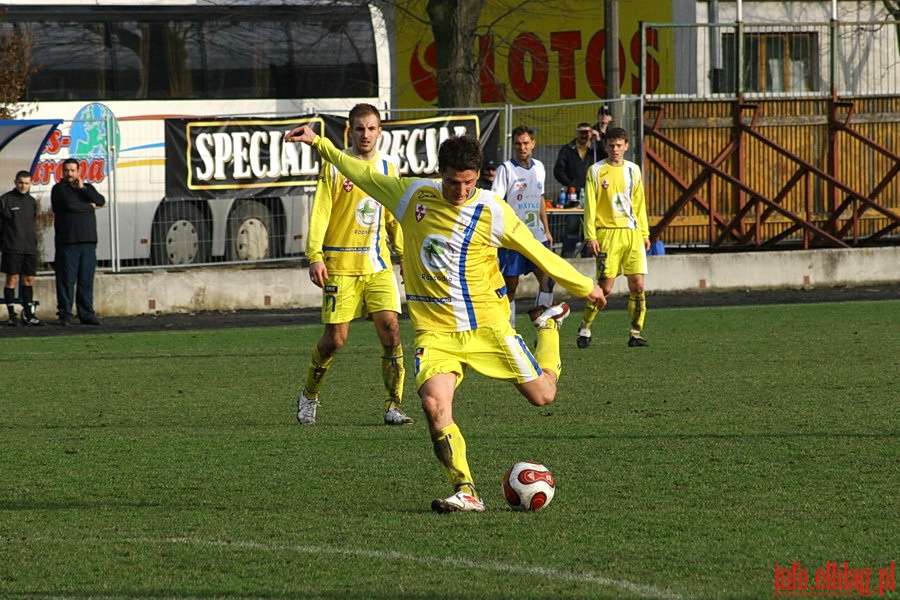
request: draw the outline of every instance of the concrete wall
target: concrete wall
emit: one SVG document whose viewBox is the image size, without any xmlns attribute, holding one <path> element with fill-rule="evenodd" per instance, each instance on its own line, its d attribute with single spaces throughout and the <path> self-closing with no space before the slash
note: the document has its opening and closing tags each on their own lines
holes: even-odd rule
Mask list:
<svg viewBox="0 0 900 600">
<path fill-rule="evenodd" d="M 321 291 L 310 283 L 306 269 L 294 262 L 276 266 L 218 267 L 117 274 L 98 273 L 95 287 L 95 308 L 101 316 L 122 316 L 153 313 L 181 313 L 251 309 L 278 309 L 320 306 Z M 881 248 L 733 253 L 727 254 L 681 254 L 649 257 L 649 274 L 646 279 L 646 291 L 682 291 L 849 286 L 900 281 L 900 247 Z M 46 320 L 54 317 L 56 301 L 52 274 L 38 277 L 34 296 L 41 304 L 39 315 Z M 576 259 L 571 262 L 581 272 L 593 278 L 595 266 L 592 259 Z M 523 277 L 519 290 L 520 297 L 532 296 L 536 291 L 533 277 Z M 622 293 L 627 291 L 624 278 L 619 278 L 613 292 Z M 557 290 L 557 297 L 566 298 L 564 290 Z"/>
</svg>

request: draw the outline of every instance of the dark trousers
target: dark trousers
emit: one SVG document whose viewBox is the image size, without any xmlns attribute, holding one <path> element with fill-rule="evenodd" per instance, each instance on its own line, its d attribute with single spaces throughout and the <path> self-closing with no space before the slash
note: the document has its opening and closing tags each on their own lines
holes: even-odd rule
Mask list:
<svg viewBox="0 0 900 600">
<path fill-rule="evenodd" d="M 93 286 L 96 267 L 96 243 L 74 243 L 62 245 L 56 248 L 54 265 L 57 297 L 57 314 L 59 318 L 70 318 L 72 313 L 73 299 L 77 310 L 79 319 L 83 319 L 96 316 L 93 306 Z"/>
<path fill-rule="evenodd" d="M 582 215 L 565 215 L 562 245 L 562 256 L 566 258 L 571 258 L 575 257 L 577 246 L 583 236 L 582 219 Z"/>
</svg>

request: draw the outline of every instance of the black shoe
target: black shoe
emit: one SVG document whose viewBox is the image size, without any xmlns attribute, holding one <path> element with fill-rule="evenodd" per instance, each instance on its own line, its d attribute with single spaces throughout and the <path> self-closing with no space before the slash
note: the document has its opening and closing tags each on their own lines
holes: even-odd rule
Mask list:
<svg viewBox="0 0 900 600">
<path fill-rule="evenodd" d="M 70 325 L 71 321 L 71 317 L 67 316 L 60 316 L 57 322 L 59 326 L 66 326 Z"/>
<path fill-rule="evenodd" d="M 591 343 L 591 330 L 582 326 L 579 330 L 579 334 L 576 341 L 576 344 L 579 349 L 585 349 L 589 347 Z"/>
<path fill-rule="evenodd" d="M 631 335 L 628 342 L 628 347 L 645 347 L 649 346 L 649 342 L 645 339 L 639 335 Z"/>
<path fill-rule="evenodd" d="M 21 317 L 21 321 L 23 325 L 30 326 L 43 326 L 45 323 L 33 315 L 27 316 L 24 312 Z"/>
<path fill-rule="evenodd" d="M 7 325 L 13 327 L 18 326 L 18 321 L 14 313 L 8 318 L 7 323 Z"/>
<path fill-rule="evenodd" d="M 82 325 L 98 326 L 102 325 L 101 321 L 95 316 L 91 316 L 89 317 L 81 318 L 80 321 Z"/>
</svg>

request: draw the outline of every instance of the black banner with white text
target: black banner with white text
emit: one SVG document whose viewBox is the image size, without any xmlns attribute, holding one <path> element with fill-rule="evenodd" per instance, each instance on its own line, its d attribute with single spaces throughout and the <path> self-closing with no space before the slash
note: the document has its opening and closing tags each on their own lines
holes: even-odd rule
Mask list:
<svg viewBox="0 0 900 600">
<path fill-rule="evenodd" d="M 322 159 L 308 145 L 283 142 L 285 133 L 300 124 L 307 124 L 342 148 L 348 145 L 349 124 L 346 118 L 332 115 L 313 115 L 272 119 L 256 118 L 171 118 L 165 120 L 166 197 L 170 199 L 267 197 L 292 195 L 301 187 L 315 186 Z M 400 161 L 402 175 L 436 177 L 438 148 L 442 140 L 455 135 L 472 135 L 481 141 L 482 147 L 494 152 L 499 142 L 499 111 L 474 111 L 464 115 L 446 115 L 424 118 L 382 122 L 383 131 L 378 146 L 379 150 L 392 155 Z"/>
</svg>

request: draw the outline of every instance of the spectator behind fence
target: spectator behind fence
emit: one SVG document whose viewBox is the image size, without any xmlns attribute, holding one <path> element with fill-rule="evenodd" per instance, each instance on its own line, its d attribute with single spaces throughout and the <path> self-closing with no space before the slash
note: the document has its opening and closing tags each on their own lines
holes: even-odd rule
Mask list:
<svg viewBox="0 0 900 600">
<path fill-rule="evenodd" d="M 54 185 L 51 191 L 51 203 L 54 215 L 55 231 L 55 248 L 54 267 L 56 279 L 58 325 L 67 326 L 71 323 L 73 300 L 81 323 L 87 325 L 101 325 L 93 307 L 93 286 L 96 267 L 97 223 L 95 211 L 105 205 L 105 198 L 90 184 L 84 183 L 80 176 L 80 168 L 77 159 L 70 158 L 63 161 L 63 180 Z"/>
<path fill-rule="evenodd" d="M 4 298 L 8 312 L 8 326 L 15 326 L 19 323 L 15 310 L 17 289 L 21 280 L 21 302 L 23 307 L 21 323 L 31 326 L 39 326 L 44 324 L 36 315 L 36 303 L 33 298 L 33 287 L 37 270 L 38 241 L 37 232 L 38 203 L 30 194 L 32 179 L 29 171 L 23 170 L 16 174 L 14 182 L 15 188 L 0 197 L 0 250 L 2 254 L 0 261 L 0 270 L 6 274 L 4 292 Z"/>
<path fill-rule="evenodd" d="M 492 158 L 490 158 L 485 160 L 482 166 L 481 175 L 477 183 L 477 187 L 483 189 L 491 190 L 493 186 L 499 164 L 497 160 Z"/>
<path fill-rule="evenodd" d="M 560 147 L 554 168 L 554 176 L 564 189 L 573 188 L 579 194 L 585 185 L 585 176 L 589 166 L 607 157 L 602 141 L 593 141 L 591 124 L 583 122 L 576 127 L 576 136 L 572 141 Z M 566 215 L 562 246 L 562 256 L 568 258 L 573 257 L 582 232 L 581 215 Z"/>
<path fill-rule="evenodd" d="M 600 142 L 601 146 L 603 146 L 605 151 L 604 140 L 612 119 L 612 115 L 610 107 L 604 104 L 599 107 L 597 113 L 597 121 L 592 127 L 592 131 L 591 136 L 593 141 Z"/>
</svg>

